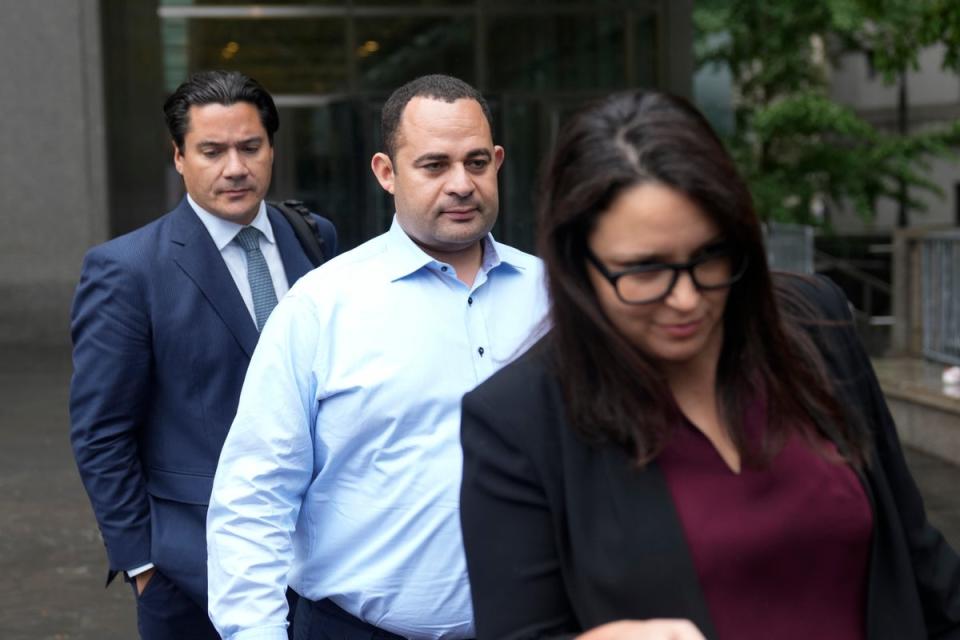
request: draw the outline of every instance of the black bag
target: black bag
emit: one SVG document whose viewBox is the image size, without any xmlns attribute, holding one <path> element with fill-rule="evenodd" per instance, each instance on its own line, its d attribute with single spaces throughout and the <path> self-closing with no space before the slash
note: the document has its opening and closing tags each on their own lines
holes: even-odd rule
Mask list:
<svg viewBox="0 0 960 640">
<path fill-rule="evenodd" d="M 314 267 L 318 267 L 331 257 L 329 253 L 330 249 L 325 242 L 310 211 L 302 201 L 291 199 L 280 202 L 269 202 L 268 204 L 277 208 L 284 216 L 292 227 L 299 242 L 308 258 Z"/>
</svg>

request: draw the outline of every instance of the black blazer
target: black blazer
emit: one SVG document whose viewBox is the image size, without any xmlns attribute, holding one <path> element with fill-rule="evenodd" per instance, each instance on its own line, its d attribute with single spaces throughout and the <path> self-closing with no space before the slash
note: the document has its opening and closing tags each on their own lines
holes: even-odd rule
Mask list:
<svg viewBox="0 0 960 640">
<path fill-rule="evenodd" d="M 638 471 L 623 450 L 612 446 L 590 447 L 577 437 L 566 422 L 559 385 L 549 371 L 543 342 L 463 398 L 462 434 L 464 464 L 461 506 L 464 542 L 473 595 L 478 639 L 565 636 L 619 619 L 690 618 L 708 638 L 716 637 L 691 557 L 661 470 L 655 462 Z M 843 321 L 809 328 L 823 354 L 845 407 L 858 408 L 873 432 L 872 461 L 862 478 L 874 515 L 866 624 L 868 640 L 960 639 L 960 558 L 928 522 L 920 496 L 904 460 L 895 428 L 869 361 L 857 337 L 845 296 L 830 282 L 796 279 L 802 293 L 827 319 Z"/>
</svg>

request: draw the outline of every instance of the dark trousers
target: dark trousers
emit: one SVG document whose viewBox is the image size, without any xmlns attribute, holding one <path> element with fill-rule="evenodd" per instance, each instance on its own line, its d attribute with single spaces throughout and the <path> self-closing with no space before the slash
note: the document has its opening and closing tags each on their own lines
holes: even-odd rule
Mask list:
<svg viewBox="0 0 960 640">
<path fill-rule="evenodd" d="M 137 594 L 134 580 L 127 580 L 132 587 L 137 604 L 137 619 L 139 636 L 143 640 L 220 640 L 220 636 L 216 631 L 205 610 L 182 592 L 176 585 L 159 572 L 154 572 L 142 594 Z M 289 609 L 288 618 L 288 637 L 292 640 L 294 616 L 299 598 L 296 592 L 288 588 L 286 594 Z"/>
<path fill-rule="evenodd" d="M 402 636 L 375 627 L 348 613 L 327 599 L 316 602 L 300 598 L 296 613 L 294 627 L 294 640 L 405 640 Z"/>
<path fill-rule="evenodd" d="M 130 581 L 137 603 L 137 620 L 139 635 L 142 640 L 221 640 L 209 619 L 206 611 L 184 593 L 172 582 L 158 571 L 151 577 L 142 594 L 137 595 L 134 581 Z"/>
</svg>

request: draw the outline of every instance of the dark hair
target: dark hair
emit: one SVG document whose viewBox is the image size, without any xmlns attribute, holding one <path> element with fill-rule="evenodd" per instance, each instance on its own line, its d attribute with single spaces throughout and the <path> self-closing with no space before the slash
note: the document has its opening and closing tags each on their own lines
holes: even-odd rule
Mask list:
<svg viewBox="0 0 960 640">
<path fill-rule="evenodd" d="M 256 107 L 262 124 L 267 133 L 269 142 L 272 147 L 274 134 L 279 129 L 279 114 L 271 96 L 256 80 L 235 71 L 212 70 L 195 72 L 169 96 L 163 106 L 166 124 L 169 132 L 178 149 L 183 150 L 184 139 L 189 127 L 189 110 L 191 106 L 200 106 L 210 104 L 232 105 L 238 102 L 248 102 Z"/>
<path fill-rule="evenodd" d="M 492 117 L 488 104 L 479 91 L 467 83 L 455 77 L 439 74 L 420 76 L 405 84 L 394 91 L 383 106 L 381 118 L 381 137 L 385 152 L 392 160 L 399 145 L 399 128 L 403 112 L 407 104 L 415 97 L 429 98 L 450 103 L 460 99 L 468 99 L 476 101 L 480 106 L 492 132 L 493 128 Z"/>
<path fill-rule="evenodd" d="M 548 276 L 553 327 L 547 344 L 562 387 L 572 427 L 589 442 L 613 442 L 626 447 L 641 465 L 660 454 L 679 416 L 666 381 L 653 362 L 620 333 L 602 311 L 586 270 L 587 241 L 598 219 L 624 189 L 650 182 L 673 188 L 692 200 L 721 230 L 724 239 L 749 260 L 745 274 L 730 288 L 724 314 L 724 341 L 718 366 L 717 393 L 734 443 L 746 463 L 768 461 L 790 433 L 809 435 L 815 426 L 839 436 L 841 449 L 855 465 L 865 460 L 866 442 L 858 425 L 848 424 L 831 390 L 822 357 L 794 322 L 784 322 L 766 259 L 761 228 L 749 192 L 726 149 L 701 114 L 685 100 L 652 91 L 619 93 L 584 109 L 563 127 L 543 175 L 539 205 L 539 248 Z M 769 433 L 762 453 L 746 446 L 742 415 L 759 388 L 764 390 L 767 405 Z"/>
</svg>

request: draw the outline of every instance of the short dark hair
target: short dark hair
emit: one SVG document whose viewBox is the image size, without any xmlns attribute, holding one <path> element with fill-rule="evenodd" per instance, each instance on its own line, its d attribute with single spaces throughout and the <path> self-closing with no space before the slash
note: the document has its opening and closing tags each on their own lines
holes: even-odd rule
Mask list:
<svg viewBox="0 0 960 640">
<path fill-rule="evenodd" d="M 451 76 L 440 74 L 433 74 L 419 77 L 405 84 L 393 92 L 382 108 L 381 123 L 381 137 L 384 151 L 392 160 L 399 145 L 399 129 L 403 111 L 413 97 L 423 97 L 452 103 L 460 99 L 468 99 L 476 101 L 480 106 L 492 132 L 493 124 L 491 112 L 488 104 L 479 91 L 466 82 Z"/>
<path fill-rule="evenodd" d="M 724 239 L 749 262 L 745 274 L 729 291 L 724 314 L 724 338 L 717 374 L 717 392 L 733 441 L 746 462 L 767 459 L 774 451 L 752 452 L 743 427 L 743 412 L 760 387 L 765 392 L 770 443 L 782 443 L 789 434 L 826 423 L 839 436 L 856 463 L 864 460 L 866 443 L 856 425 L 847 423 L 825 377 L 822 356 L 786 314 L 783 287 L 775 284 L 767 265 L 762 232 L 748 188 L 724 146 L 702 115 L 685 100 L 651 90 L 620 93 L 586 107 L 562 127 L 555 147 L 545 166 L 538 205 L 539 249 L 547 273 L 553 328 L 548 341 L 573 428 L 588 441 L 620 443 L 642 464 L 655 458 L 666 444 L 678 417 L 667 383 L 657 366 L 617 330 L 601 309 L 587 270 L 587 242 L 599 219 L 619 195 L 634 186 L 651 183 L 665 186 L 686 196 L 717 225 Z"/>
<path fill-rule="evenodd" d="M 178 149 L 183 150 L 185 136 L 189 128 L 189 110 L 191 106 L 200 106 L 210 104 L 218 104 L 229 106 L 239 102 L 247 102 L 256 107 L 262 124 L 267 133 L 269 142 L 272 147 L 274 134 L 279 129 L 279 115 L 272 97 L 256 80 L 236 71 L 210 70 L 194 73 L 169 96 L 163 106 L 166 124 L 169 132 Z"/>
</svg>

